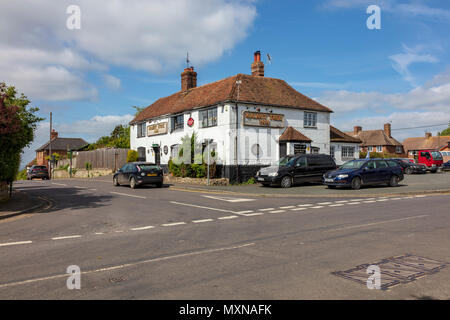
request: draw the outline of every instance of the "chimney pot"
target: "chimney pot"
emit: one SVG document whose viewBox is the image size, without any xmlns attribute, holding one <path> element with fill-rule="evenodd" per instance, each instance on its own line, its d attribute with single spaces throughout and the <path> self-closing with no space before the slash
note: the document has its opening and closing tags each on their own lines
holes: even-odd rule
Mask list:
<svg viewBox="0 0 450 320">
<path fill-rule="evenodd" d="M 51 140 L 53 140 L 57 138 L 58 136 L 58 132 L 54 131 L 56 130 L 54 128 L 51 133 Z"/>
<path fill-rule="evenodd" d="M 184 70 L 181 74 L 181 88 L 183 92 L 184 92 L 197 86 L 197 74 L 194 70 L 194 67 L 189 67 L 184 69 Z"/>
<path fill-rule="evenodd" d="M 391 137 L 391 125 L 390 123 L 386 123 L 385 125 L 384 123 L 384 130 L 385 134 L 389 137 Z"/>
<path fill-rule="evenodd" d="M 362 131 L 362 127 L 360 126 L 354 126 L 354 135 L 358 135 L 360 131 L 361 132 Z"/>
<path fill-rule="evenodd" d="M 264 64 L 261 60 L 261 56 L 260 51 L 256 51 L 254 54 L 254 61 L 251 65 L 251 68 L 252 76 L 259 76 L 264 77 Z"/>
<path fill-rule="evenodd" d="M 430 132 L 426 132 L 425 134 L 425 138 L 429 139 L 430 138 L 432 137 L 432 133 Z"/>
</svg>

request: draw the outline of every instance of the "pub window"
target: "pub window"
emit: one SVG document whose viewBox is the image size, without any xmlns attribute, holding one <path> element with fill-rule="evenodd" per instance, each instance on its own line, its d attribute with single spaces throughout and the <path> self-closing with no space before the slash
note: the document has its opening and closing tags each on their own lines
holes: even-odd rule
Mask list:
<svg viewBox="0 0 450 320">
<path fill-rule="evenodd" d="M 353 147 L 346 146 L 342 146 L 342 158 L 354 158 L 354 156 L 355 148 Z"/>
<path fill-rule="evenodd" d="M 137 138 L 145 137 L 147 135 L 145 134 L 146 128 L 146 123 L 141 123 L 137 125 Z"/>
<path fill-rule="evenodd" d="M 377 151 L 378 152 L 382 152 L 383 150 L 382 151 L 382 146 L 378 146 L 376 147 Z"/>
<path fill-rule="evenodd" d="M 304 112 L 304 127 L 311 127 L 315 128 L 317 125 L 317 113 L 315 112 Z"/>
<path fill-rule="evenodd" d="M 373 147 L 372 146 L 368 146 L 368 152 L 372 152 L 373 151 Z"/>
<path fill-rule="evenodd" d="M 200 111 L 199 112 L 199 117 L 200 127 L 203 128 L 215 126 L 217 126 L 217 107 L 209 109 Z"/>
<path fill-rule="evenodd" d="M 402 146 L 396 146 L 396 153 L 402 153 L 403 149 L 402 151 Z"/>
<path fill-rule="evenodd" d="M 172 117 L 171 120 L 172 123 L 171 128 L 171 132 L 175 131 L 176 130 L 182 130 L 184 127 L 184 115 L 177 115 L 179 116 Z"/>
</svg>

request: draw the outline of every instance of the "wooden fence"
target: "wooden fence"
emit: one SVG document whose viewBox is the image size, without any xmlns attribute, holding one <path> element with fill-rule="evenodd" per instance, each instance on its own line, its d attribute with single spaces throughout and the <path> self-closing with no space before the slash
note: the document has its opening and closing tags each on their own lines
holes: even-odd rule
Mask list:
<svg viewBox="0 0 450 320">
<path fill-rule="evenodd" d="M 126 162 L 127 158 L 127 154 L 129 149 L 124 149 L 105 148 L 89 151 L 82 151 L 74 152 L 72 162 L 72 168 L 80 169 L 84 169 L 87 162 L 91 163 L 93 170 L 98 168 L 116 170 L 122 167 Z M 69 159 L 65 159 L 63 160 L 59 160 L 57 166 L 63 166 L 71 163 Z"/>
</svg>

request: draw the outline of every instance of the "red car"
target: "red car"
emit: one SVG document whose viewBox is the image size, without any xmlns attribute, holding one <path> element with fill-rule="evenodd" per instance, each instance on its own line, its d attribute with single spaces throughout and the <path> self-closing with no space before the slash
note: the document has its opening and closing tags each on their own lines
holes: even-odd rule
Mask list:
<svg viewBox="0 0 450 320">
<path fill-rule="evenodd" d="M 437 170 L 443 166 L 443 159 L 442 155 L 439 151 L 431 150 L 419 150 L 416 155 L 415 158 L 416 158 L 416 162 L 419 163 L 423 164 L 428 168 L 426 169 L 430 171 L 433 173 L 437 172 Z"/>
</svg>

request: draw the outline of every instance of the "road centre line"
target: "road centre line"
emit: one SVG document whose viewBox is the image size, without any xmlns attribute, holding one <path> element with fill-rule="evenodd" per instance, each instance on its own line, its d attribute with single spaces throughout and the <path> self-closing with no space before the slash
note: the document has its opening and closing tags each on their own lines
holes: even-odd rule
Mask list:
<svg viewBox="0 0 450 320">
<path fill-rule="evenodd" d="M 167 227 L 172 226 L 183 225 L 187 223 L 184 222 L 176 222 L 174 223 L 162 224 L 163 227 Z"/>
<path fill-rule="evenodd" d="M 297 211 L 309 209 L 306 207 L 302 207 L 298 208 L 290 209 L 292 211 Z"/>
<path fill-rule="evenodd" d="M 361 202 L 352 202 L 348 203 L 348 205 L 354 205 L 361 204 Z"/>
<path fill-rule="evenodd" d="M 74 235 L 70 236 L 66 236 L 58 237 L 50 238 L 53 240 L 60 240 L 67 239 L 80 238 L 83 236 L 81 235 Z"/>
<path fill-rule="evenodd" d="M 333 207 L 344 206 L 344 204 L 331 204 L 333 205 L 329 205 L 329 207 Z"/>
<path fill-rule="evenodd" d="M 222 217 L 217 218 L 221 220 L 226 220 L 231 219 L 238 218 L 238 216 L 226 216 Z"/>
<path fill-rule="evenodd" d="M 275 210 L 275 208 L 266 208 L 262 209 L 257 210 L 259 211 L 268 211 Z"/>
<path fill-rule="evenodd" d="M 132 197 L 144 199 L 146 199 L 146 197 L 133 195 L 123 193 L 115 192 L 111 192 L 109 193 L 120 195 Z"/>
<path fill-rule="evenodd" d="M 29 244 L 33 242 L 31 241 L 21 241 L 17 242 L 5 243 L 0 244 L 0 247 L 5 246 L 20 245 L 25 244 Z"/>
<path fill-rule="evenodd" d="M 346 203 L 350 201 L 347 200 L 342 200 L 338 201 L 333 201 L 336 203 Z"/>
<path fill-rule="evenodd" d="M 202 223 L 215 221 L 212 219 L 203 219 L 201 220 L 192 220 L 193 223 Z"/>
<path fill-rule="evenodd" d="M 67 184 L 57 183 L 53 183 L 52 181 L 53 186 L 54 185 L 67 186 Z"/>
<path fill-rule="evenodd" d="M 246 211 L 242 211 L 234 212 L 237 214 L 243 214 L 255 212 L 252 210 L 248 210 Z"/>
<path fill-rule="evenodd" d="M 111 271 L 148 263 L 157 262 L 179 258 L 183 257 L 194 256 L 204 254 L 213 253 L 231 250 L 238 249 L 250 246 L 255 245 L 255 243 L 247 243 L 242 245 L 229 247 L 225 247 L 213 249 L 209 249 L 200 251 L 185 253 L 169 256 L 150 259 L 136 262 L 97 269 L 81 272 L 81 274 L 89 274 L 101 272 Z M 52 276 L 37 278 L 22 281 L 0 284 L 0 288 L 10 287 L 14 286 L 21 285 L 43 281 L 47 280 L 51 280 L 61 278 L 65 278 L 69 276 L 67 273 Z"/>
<path fill-rule="evenodd" d="M 235 212 L 231 210 L 216 208 L 209 207 L 196 205 L 192 204 L 178 202 L 174 201 L 170 201 L 170 203 L 179 205 L 188 206 L 192 207 L 205 209 L 217 211 L 230 213 L 243 215 L 243 214 Z"/>
<path fill-rule="evenodd" d="M 256 212 L 258 213 L 254 213 L 246 214 L 246 216 L 256 216 L 263 215 L 266 213 L 260 212 Z"/>
<path fill-rule="evenodd" d="M 268 212 L 270 213 L 282 213 L 287 211 L 285 210 L 275 210 L 273 211 Z"/>
<path fill-rule="evenodd" d="M 316 209 L 325 207 L 323 206 L 312 206 L 314 207 L 310 207 Z"/>
<path fill-rule="evenodd" d="M 282 209 L 288 209 L 295 208 L 295 206 L 283 206 L 278 208 Z"/>
<path fill-rule="evenodd" d="M 421 215 L 417 216 L 413 216 L 404 218 L 388 220 L 377 222 L 359 225 L 350 226 L 346 227 L 328 230 L 324 231 L 327 232 L 338 231 L 351 229 L 363 227 L 376 225 L 388 223 L 393 222 L 405 221 L 406 220 L 422 218 L 429 216 L 430 215 Z"/>
<path fill-rule="evenodd" d="M 309 207 L 315 205 L 313 204 L 300 204 L 302 205 L 298 205 L 298 207 Z"/>
<path fill-rule="evenodd" d="M 363 203 L 373 203 L 377 201 L 374 200 L 371 200 L 367 201 L 363 201 Z"/>
<path fill-rule="evenodd" d="M 333 203 L 331 202 L 319 202 L 321 203 L 317 203 L 317 205 L 328 205 Z"/>
<path fill-rule="evenodd" d="M 136 231 L 141 230 L 145 230 L 154 228 L 154 226 L 143 226 L 145 227 L 140 227 L 132 228 L 129 230 Z"/>
</svg>

